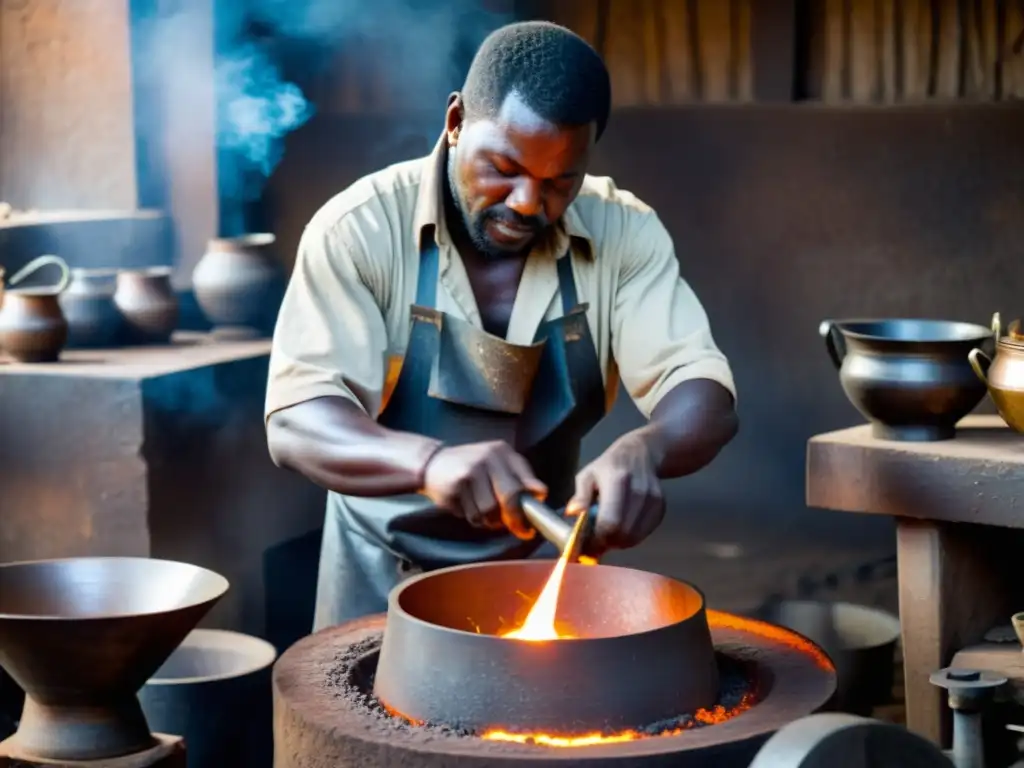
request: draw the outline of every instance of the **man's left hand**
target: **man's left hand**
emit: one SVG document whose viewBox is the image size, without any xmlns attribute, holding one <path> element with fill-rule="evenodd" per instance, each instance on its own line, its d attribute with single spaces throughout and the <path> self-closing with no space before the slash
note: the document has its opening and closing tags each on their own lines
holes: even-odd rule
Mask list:
<svg viewBox="0 0 1024 768">
<path fill-rule="evenodd" d="M 576 477 L 575 494 L 566 507 L 568 514 L 579 514 L 585 511 L 597 500 L 599 505 L 592 542 L 588 548 L 598 554 L 610 549 L 622 549 L 638 545 L 659 526 L 665 514 L 665 504 L 660 483 L 649 448 L 640 435 L 626 434 L 613 443 L 602 455 L 581 470 Z"/>
</svg>

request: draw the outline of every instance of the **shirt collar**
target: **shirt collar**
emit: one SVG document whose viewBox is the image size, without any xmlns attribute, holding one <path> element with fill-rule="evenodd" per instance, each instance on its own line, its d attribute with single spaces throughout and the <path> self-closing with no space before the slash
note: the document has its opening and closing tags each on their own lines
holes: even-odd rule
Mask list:
<svg viewBox="0 0 1024 768">
<path fill-rule="evenodd" d="M 431 153 L 423 161 L 424 165 L 419 188 L 414 218 L 414 234 L 419 247 L 423 247 L 423 232 L 428 227 L 432 228 L 435 241 L 439 246 L 448 244 L 449 238 L 443 218 L 443 185 L 446 181 L 447 137 L 443 131 Z M 558 253 L 564 252 L 570 244 L 578 247 L 580 253 L 593 258 L 592 238 L 584 224 L 574 201 L 554 228 L 555 248 Z"/>
</svg>

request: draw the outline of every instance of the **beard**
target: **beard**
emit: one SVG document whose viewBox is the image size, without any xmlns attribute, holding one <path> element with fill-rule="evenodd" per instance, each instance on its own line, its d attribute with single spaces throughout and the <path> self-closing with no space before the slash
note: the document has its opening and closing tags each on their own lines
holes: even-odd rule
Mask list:
<svg viewBox="0 0 1024 768">
<path fill-rule="evenodd" d="M 496 204 L 485 209 L 474 215 L 470 215 L 455 179 L 454 166 L 454 152 L 449 148 L 447 175 L 449 192 L 463 227 L 472 245 L 479 254 L 490 259 L 501 259 L 529 250 L 546 228 L 546 222 L 540 217 L 528 217 L 520 215 L 503 204 Z M 503 222 L 517 228 L 530 230 L 533 234 L 524 245 L 511 246 L 494 240 L 488 232 L 487 227 L 490 222 Z"/>
</svg>

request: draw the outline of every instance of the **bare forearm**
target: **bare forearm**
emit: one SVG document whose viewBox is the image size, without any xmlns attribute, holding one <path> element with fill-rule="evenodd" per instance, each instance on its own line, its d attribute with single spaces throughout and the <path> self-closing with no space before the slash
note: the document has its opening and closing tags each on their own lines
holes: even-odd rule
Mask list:
<svg viewBox="0 0 1024 768">
<path fill-rule="evenodd" d="M 410 433 L 389 430 L 379 425 L 352 402 L 342 397 L 325 397 L 308 401 L 274 413 L 267 422 L 269 452 L 277 465 L 298 472 L 322 487 L 347 495 L 373 497 L 414 493 L 422 489 L 425 466 L 440 447 L 440 442 Z"/>
<path fill-rule="evenodd" d="M 710 463 L 738 431 L 738 419 L 731 394 L 717 382 L 705 379 L 696 379 L 681 383 L 664 396 L 655 409 L 649 423 L 630 434 L 642 438 L 650 451 L 658 477 L 663 479 L 681 477 L 697 471 Z"/>
</svg>

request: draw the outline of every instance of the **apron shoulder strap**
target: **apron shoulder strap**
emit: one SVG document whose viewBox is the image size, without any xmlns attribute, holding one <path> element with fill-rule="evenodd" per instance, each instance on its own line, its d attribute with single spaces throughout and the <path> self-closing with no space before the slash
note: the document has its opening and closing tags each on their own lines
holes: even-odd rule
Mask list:
<svg viewBox="0 0 1024 768">
<path fill-rule="evenodd" d="M 567 315 L 578 306 L 578 300 L 572 264 L 572 251 L 570 247 L 562 257 L 557 260 L 557 267 L 559 286 L 563 309 L 563 314 Z"/>
<path fill-rule="evenodd" d="M 420 255 L 420 259 L 417 282 L 416 305 L 427 308 L 435 308 L 436 302 L 436 293 L 439 269 L 439 250 L 432 232 L 424 232 Z"/>
</svg>

